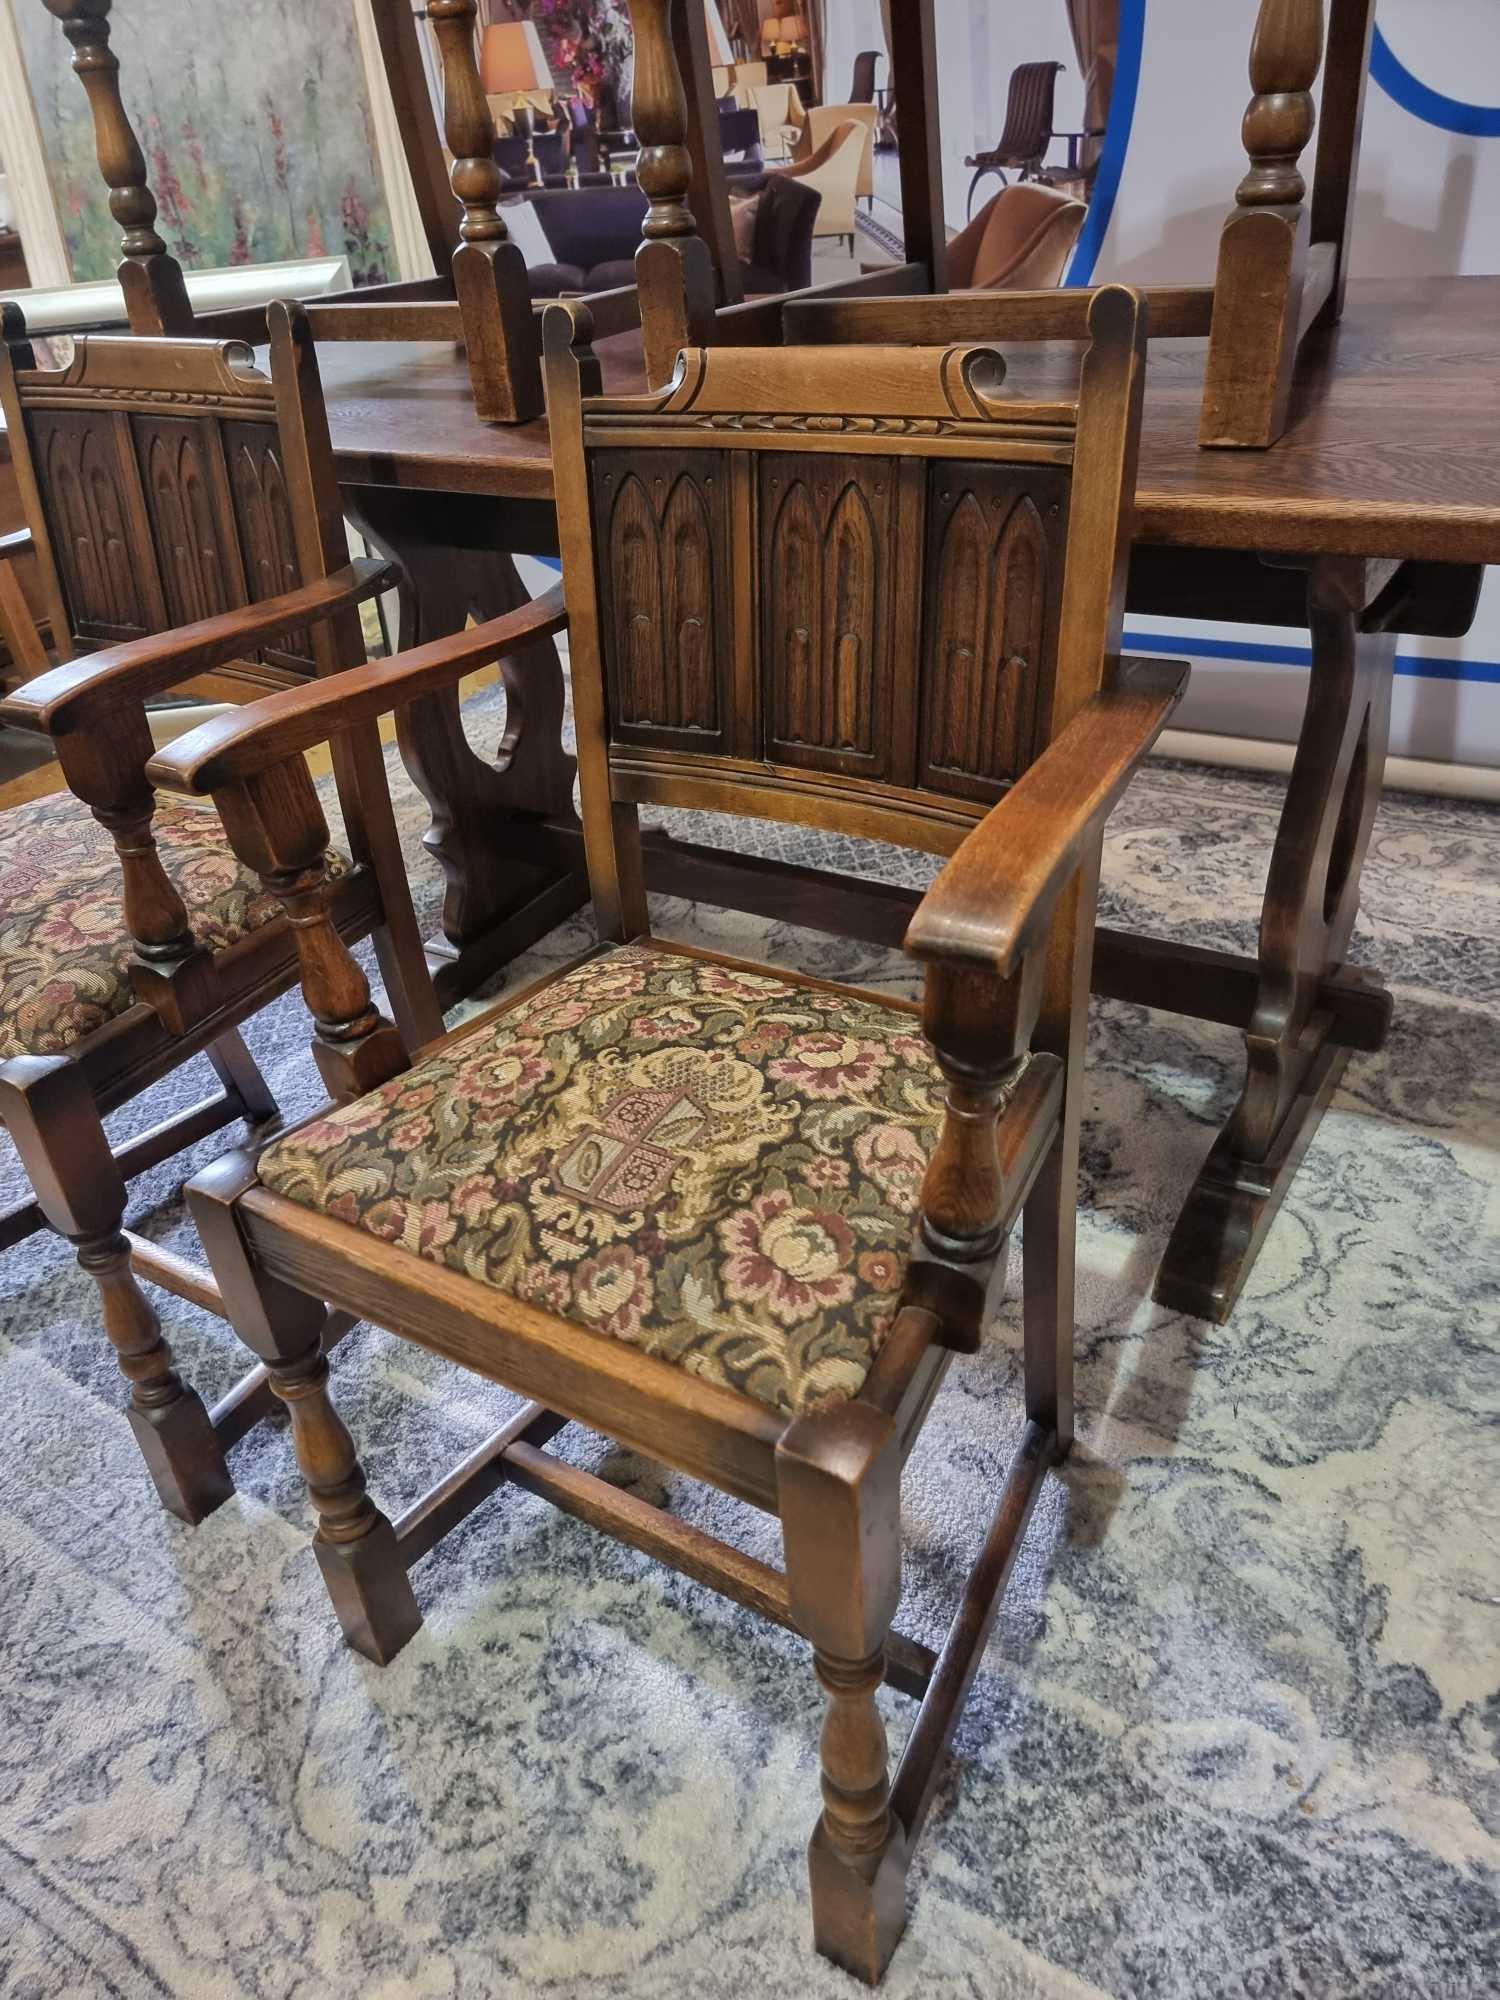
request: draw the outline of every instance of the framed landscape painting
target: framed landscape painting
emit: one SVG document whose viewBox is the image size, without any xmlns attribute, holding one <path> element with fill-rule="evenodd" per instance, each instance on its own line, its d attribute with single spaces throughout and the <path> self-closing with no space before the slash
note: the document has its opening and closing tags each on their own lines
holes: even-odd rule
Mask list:
<svg viewBox="0 0 1500 2000">
<path fill-rule="evenodd" d="M 352 4 L 339 0 L 312 10 L 291 0 L 255 0 L 207 14 L 192 0 L 134 0 L 111 15 L 112 45 L 120 60 L 122 97 L 146 156 L 148 181 L 159 205 L 158 227 L 171 252 L 190 270 L 344 253 L 356 286 L 395 276 L 390 222 L 376 153 Z M 118 262 L 120 229 L 111 217 L 96 158 L 89 106 L 60 25 L 38 0 L 11 0 L 75 281 L 107 277 Z"/>
</svg>

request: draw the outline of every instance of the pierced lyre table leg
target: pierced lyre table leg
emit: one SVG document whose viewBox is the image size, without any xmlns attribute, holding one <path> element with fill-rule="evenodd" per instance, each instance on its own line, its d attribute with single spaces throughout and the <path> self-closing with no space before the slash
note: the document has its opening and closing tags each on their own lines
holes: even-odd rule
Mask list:
<svg viewBox="0 0 1500 2000">
<path fill-rule="evenodd" d="M 549 638 L 501 665 L 507 696 L 506 729 L 494 763 L 478 755 L 465 739 L 457 690 L 414 701 L 396 717 L 403 766 L 434 815 L 424 843 L 442 868 L 446 883 L 440 937 L 429 944 L 428 958 L 441 1003 L 450 1005 L 580 907 L 589 892 L 572 800 L 575 760 L 563 749 L 564 682 L 556 647 Z M 370 543 L 399 562 L 406 576 L 399 643 L 403 648 L 461 630 L 470 615 L 486 621 L 528 600 L 510 553 L 503 504 L 475 495 L 417 494 L 396 489 L 345 487 L 345 510 Z"/>
<path fill-rule="evenodd" d="M 1341 968 L 1357 914 L 1361 870 L 1378 802 L 1388 737 L 1395 640 L 1392 632 L 1362 629 L 1362 620 L 1396 566 L 1323 556 L 1309 566 L 1308 597 L 1313 656 L 1307 706 L 1269 869 L 1259 942 L 1260 985 L 1246 1040 L 1247 1074 L 1239 1101 L 1212 1148 L 1174 1227 L 1155 1287 L 1157 1302 L 1220 1323 L 1227 1319 L 1351 1053 L 1330 1039 L 1331 1016 L 1317 1005 L 1319 983 Z"/>
</svg>

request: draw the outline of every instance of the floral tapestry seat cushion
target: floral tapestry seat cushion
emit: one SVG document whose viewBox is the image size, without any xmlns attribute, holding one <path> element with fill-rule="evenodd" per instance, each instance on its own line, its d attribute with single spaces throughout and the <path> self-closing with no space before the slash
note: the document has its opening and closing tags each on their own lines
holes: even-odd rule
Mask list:
<svg viewBox="0 0 1500 2000">
<path fill-rule="evenodd" d="M 0 812 L 0 1058 L 62 1053 L 134 1004 L 128 969 L 132 946 L 123 921 L 121 865 L 110 835 L 72 793 L 62 792 Z M 214 809 L 159 798 L 153 821 L 154 836 L 168 876 L 184 900 L 196 938 L 210 950 L 220 950 L 279 916 L 281 907 L 235 859 Z M 330 873 L 347 872 L 343 859 L 330 855 Z"/>
<path fill-rule="evenodd" d="M 599 1333 L 613 1336 L 790 1415 L 833 1405 L 857 1394 L 884 1339 L 904 1277 L 925 1165 L 937 1142 L 945 1085 L 912 1015 L 880 1004 L 642 946 L 629 946 L 582 964 L 507 1014 L 354 1104 L 335 1110 L 271 1145 L 259 1161 L 262 1184 L 297 1202 Z"/>
</svg>

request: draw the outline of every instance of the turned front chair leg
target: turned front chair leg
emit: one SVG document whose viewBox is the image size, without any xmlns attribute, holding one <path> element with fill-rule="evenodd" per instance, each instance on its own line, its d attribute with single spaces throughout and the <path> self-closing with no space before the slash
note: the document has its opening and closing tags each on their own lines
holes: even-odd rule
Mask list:
<svg viewBox="0 0 1500 2000">
<path fill-rule="evenodd" d="M 321 1339 L 326 1314 L 324 1303 L 266 1274 L 255 1265 L 239 1227 L 233 1203 L 255 1180 L 254 1162 L 245 1153 L 233 1153 L 204 1170 L 187 1187 L 188 1204 L 236 1333 L 267 1365 L 270 1386 L 289 1411 L 295 1451 L 317 1518 L 313 1549 L 349 1645 L 376 1664 L 387 1664 L 420 1627 L 422 1621 L 390 1519 L 371 1500 L 352 1438 L 334 1406 L 328 1389 L 329 1371 Z"/>
<path fill-rule="evenodd" d="M 348 1644 L 378 1665 L 390 1662 L 422 1623 L 391 1521 L 373 1502 L 350 1433 L 335 1408 L 328 1389 L 329 1368 L 319 1340 L 324 1313 L 321 1301 L 303 1300 L 315 1310 L 302 1324 L 313 1331 L 310 1346 L 294 1360 L 268 1360 L 270 1387 L 288 1408 L 297 1459 L 319 1520 L 312 1546 Z"/>
<path fill-rule="evenodd" d="M 878 1983 L 905 1927 L 906 1833 L 891 1808 L 886 1734 L 875 1696 L 883 1678 L 886 1640 L 900 1596 L 899 1454 L 890 1421 L 872 1409 L 851 1403 L 832 1413 L 797 1420 L 777 1448 L 778 1504 L 783 1526 L 790 1603 L 794 1620 L 813 1646 L 816 1672 L 828 1698 L 820 1745 L 823 1808 L 807 1849 L 816 1944 L 819 1952 L 869 1984 Z"/>
<path fill-rule="evenodd" d="M 126 1415 L 165 1509 L 190 1524 L 197 1524 L 235 1490 L 224 1455 L 200 1396 L 182 1381 L 155 1311 L 130 1268 L 130 1247 L 122 1228 L 128 1194 L 83 1073 L 67 1057 L 16 1057 L 0 1073 L 0 1119 L 12 1138 L 47 1222 L 74 1245 L 79 1263 L 98 1287 L 105 1330 L 131 1393 Z"/>
</svg>

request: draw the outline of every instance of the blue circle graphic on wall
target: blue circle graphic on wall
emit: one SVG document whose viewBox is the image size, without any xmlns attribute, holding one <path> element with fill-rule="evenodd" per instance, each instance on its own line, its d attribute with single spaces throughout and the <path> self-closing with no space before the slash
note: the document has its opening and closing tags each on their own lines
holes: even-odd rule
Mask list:
<svg viewBox="0 0 1500 2000">
<path fill-rule="evenodd" d="M 1475 137 L 1500 137 L 1500 107 L 1474 104 L 1441 93 L 1420 80 L 1396 55 L 1377 24 L 1374 29 L 1371 47 L 1370 76 L 1400 107 L 1424 122 L 1459 135 Z"/>
</svg>

